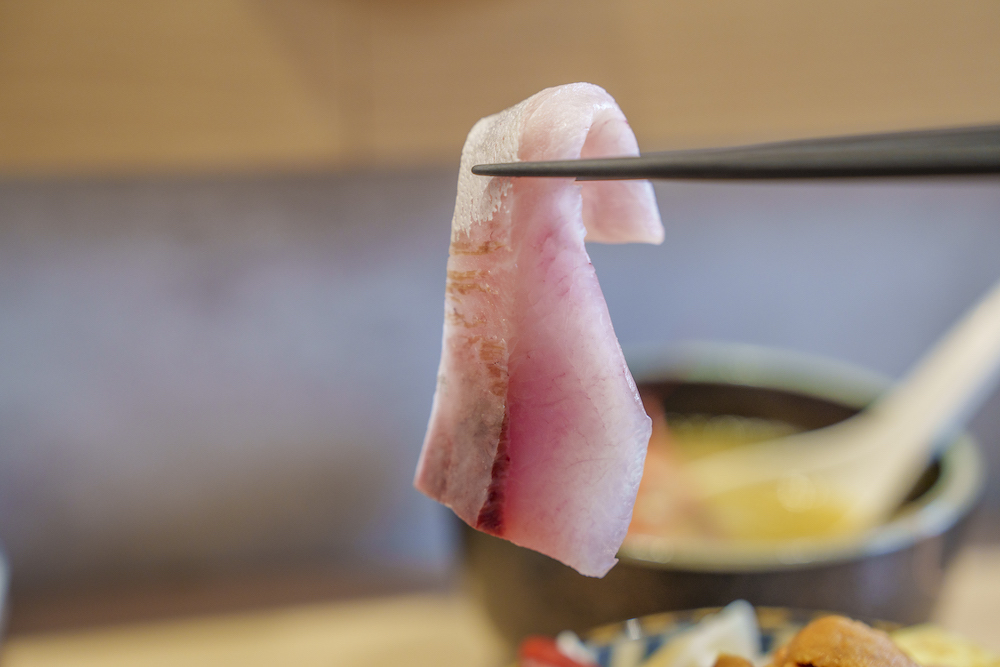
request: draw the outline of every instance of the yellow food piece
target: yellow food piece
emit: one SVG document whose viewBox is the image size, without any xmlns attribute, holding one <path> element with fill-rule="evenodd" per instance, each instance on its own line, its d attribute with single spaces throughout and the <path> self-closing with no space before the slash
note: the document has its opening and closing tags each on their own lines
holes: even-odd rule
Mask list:
<svg viewBox="0 0 1000 667">
<path fill-rule="evenodd" d="M 909 655 L 914 661 L 925 667 L 1000 667 L 1000 657 L 962 638 L 935 626 L 927 625 L 919 625 L 905 628 L 892 632 L 890 636 L 899 648 Z"/>
</svg>

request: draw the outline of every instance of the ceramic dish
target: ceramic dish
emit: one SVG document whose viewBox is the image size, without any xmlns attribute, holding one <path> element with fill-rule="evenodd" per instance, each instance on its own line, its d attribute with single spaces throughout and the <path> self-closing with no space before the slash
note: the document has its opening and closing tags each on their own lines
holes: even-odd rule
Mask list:
<svg viewBox="0 0 1000 667">
<path fill-rule="evenodd" d="M 463 527 L 465 564 L 472 592 L 482 603 L 503 637 L 513 646 L 530 633 L 552 635 L 566 628 L 578 632 L 606 623 L 665 611 L 718 606 L 740 598 L 760 606 L 827 609 L 850 616 L 882 618 L 910 625 L 926 621 L 932 614 L 946 569 L 958 547 L 964 525 L 983 488 L 984 472 L 977 446 L 968 435 L 961 434 L 943 446 L 941 458 L 929 469 L 898 516 L 872 531 L 843 538 L 799 540 L 771 544 L 686 542 L 663 539 L 627 540 L 618 554 L 620 561 L 603 580 L 585 577 L 556 561 L 488 535 Z M 658 396 L 666 412 L 684 415 L 732 416 L 776 420 L 807 430 L 828 425 L 855 414 L 886 389 L 889 380 L 851 365 L 795 353 L 740 345 L 703 344 L 654 348 L 628 353 L 629 363 L 638 384 Z"/>
<path fill-rule="evenodd" d="M 595 651 L 599 667 L 636 667 L 674 637 L 696 624 L 708 615 L 718 613 L 721 608 L 716 607 L 660 613 L 600 627 L 585 635 L 585 644 Z M 754 607 L 761 634 L 761 654 L 767 655 L 781 646 L 812 620 L 830 613 L 775 607 Z M 885 631 L 897 629 L 900 625 L 881 621 L 866 621 L 869 625 Z M 622 643 L 631 641 L 638 645 L 626 652 L 621 650 Z"/>
</svg>

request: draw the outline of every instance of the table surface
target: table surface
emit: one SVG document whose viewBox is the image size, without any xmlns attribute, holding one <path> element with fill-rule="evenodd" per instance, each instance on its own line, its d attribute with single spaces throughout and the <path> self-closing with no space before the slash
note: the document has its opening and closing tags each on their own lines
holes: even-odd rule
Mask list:
<svg viewBox="0 0 1000 667">
<path fill-rule="evenodd" d="M 502 648 L 480 609 L 459 593 L 417 594 L 295 606 L 269 610 L 219 614 L 84 630 L 29 634 L 12 637 L 3 649 L 2 660 L 4 667 L 94 666 L 239 665 L 243 667 L 258 665 L 292 664 L 304 666 L 341 664 L 365 667 L 415 667 L 430 666 L 495 667 L 503 663 Z M 979 544 L 964 550 L 950 573 L 938 613 L 937 622 L 978 642 L 985 647 L 1000 652 L 1000 640 L 995 629 L 1000 626 L 1000 544 Z"/>
</svg>

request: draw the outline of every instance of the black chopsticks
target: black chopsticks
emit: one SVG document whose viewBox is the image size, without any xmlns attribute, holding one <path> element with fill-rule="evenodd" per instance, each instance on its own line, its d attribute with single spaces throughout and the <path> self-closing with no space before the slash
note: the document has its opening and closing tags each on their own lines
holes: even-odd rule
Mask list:
<svg viewBox="0 0 1000 667">
<path fill-rule="evenodd" d="M 991 174 L 1000 173 L 1000 125 L 983 126 L 811 139 L 733 147 L 661 152 L 631 157 L 543 162 L 524 162 L 478 165 L 471 167 L 474 174 L 487 176 L 575 178 L 581 180 L 676 179 L 796 179 L 936 176 Z"/>
</svg>

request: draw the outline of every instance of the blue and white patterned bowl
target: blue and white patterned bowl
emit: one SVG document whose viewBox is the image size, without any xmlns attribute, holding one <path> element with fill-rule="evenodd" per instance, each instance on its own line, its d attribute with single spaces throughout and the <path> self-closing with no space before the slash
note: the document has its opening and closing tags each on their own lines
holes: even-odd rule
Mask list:
<svg viewBox="0 0 1000 667">
<path fill-rule="evenodd" d="M 670 640 L 711 614 L 718 613 L 722 608 L 703 608 L 699 609 L 660 613 L 600 627 L 586 634 L 584 643 L 596 653 L 598 664 L 602 667 L 635 667 Z M 809 622 L 830 612 L 791 609 L 776 607 L 755 607 L 755 611 L 761 635 L 761 654 L 766 655 L 783 645 Z M 900 625 L 874 620 L 865 620 L 870 625 L 888 632 L 897 629 Z"/>
</svg>

